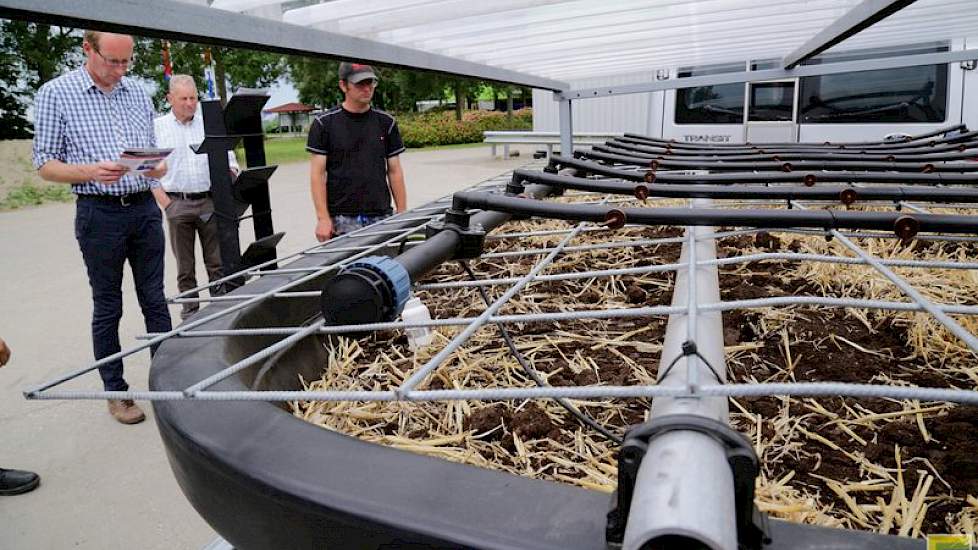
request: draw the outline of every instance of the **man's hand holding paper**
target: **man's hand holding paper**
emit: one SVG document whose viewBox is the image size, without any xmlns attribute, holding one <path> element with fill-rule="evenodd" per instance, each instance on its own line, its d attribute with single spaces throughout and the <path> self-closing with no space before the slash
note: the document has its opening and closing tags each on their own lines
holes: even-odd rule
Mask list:
<svg viewBox="0 0 978 550">
<path fill-rule="evenodd" d="M 117 162 L 130 170 L 141 172 L 146 172 L 149 177 L 157 177 L 152 174 L 157 173 L 158 167 L 170 154 L 174 150 L 171 148 L 130 148 L 123 151 Z M 165 173 L 165 167 L 162 172 Z"/>
</svg>

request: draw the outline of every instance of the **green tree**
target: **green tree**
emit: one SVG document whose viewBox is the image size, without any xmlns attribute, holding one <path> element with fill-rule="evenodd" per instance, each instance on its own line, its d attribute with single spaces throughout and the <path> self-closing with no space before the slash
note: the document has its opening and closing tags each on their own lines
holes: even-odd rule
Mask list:
<svg viewBox="0 0 978 550">
<path fill-rule="evenodd" d="M 26 117 L 26 106 L 22 100 L 22 93 L 17 90 L 15 86 L 17 79 L 16 61 L 14 56 L 6 52 L 0 52 L 0 140 L 13 139 L 23 139 L 32 137 L 32 128 Z"/>
<path fill-rule="evenodd" d="M 44 83 L 61 74 L 64 70 L 79 66 L 83 60 L 80 50 L 81 33 L 72 28 L 64 27 L 53 27 L 49 25 L 30 22 L 5 20 L 0 27 L 0 49 L 16 56 L 18 77 L 25 89 L 34 92 Z"/>
<path fill-rule="evenodd" d="M 468 103 L 470 99 L 476 97 L 485 84 L 483 81 L 469 78 L 456 77 L 452 79 L 450 84 L 454 94 L 456 105 L 456 120 L 461 121 L 463 116 L 463 110 L 468 108 Z"/>
<path fill-rule="evenodd" d="M 78 48 L 81 42 L 81 34 L 70 28 L 22 21 L 0 20 L 0 91 L 0 139 L 31 137 L 32 126 L 26 117 L 28 103 L 40 86 L 68 69 L 80 65 L 82 58 Z"/>
<path fill-rule="evenodd" d="M 218 95 L 225 103 L 229 95 L 226 84 L 230 83 L 232 90 L 239 87 L 261 88 L 269 86 L 286 73 L 286 64 L 283 56 L 271 53 L 240 49 L 217 47 L 210 47 L 215 67 L 215 76 Z M 155 104 L 160 110 L 164 106 L 167 89 L 163 76 L 163 40 L 148 38 L 138 38 L 135 50 L 136 60 L 131 74 L 156 82 L 158 86 L 153 98 Z M 169 41 L 169 51 L 171 66 L 174 74 L 187 74 L 192 76 L 197 84 L 199 90 L 207 89 L 204 80 L 204 53 L 208 46 L 189 42 Z"/>
<path fill-rule="evenodd" d="M 300 102 L 327 108 L 342 103 L 343 95 L 338 86 L 338 72 L 339 62 L 332 60 L 318 59 L 300 56 L 290 56 L 287 62 L 289 76 L 298 93 Z"/>
<path fill-rule="evenodd" d="M 454 77 L 431 72 L 374 66 L 380 81 L 374 96 L 374 103 L 378 108 L 401 113 L 415 111 L 417 101 L 444 98 L 450 89 L 453 94 L 457 87 L 463 99 L 460 103 L 464 107 L 467 98 L 475 97 L 484 83 L 478 80 Z M 338 85 L 338 61 L 298 56 L 290 56 L 288 60 L 288 73 L 299 94 L 299 100 L 304 103 L 328 108 L 342 103 L 343 95 Z M 461 121 L 461 110 L 456 116 Z"/>
</svg>

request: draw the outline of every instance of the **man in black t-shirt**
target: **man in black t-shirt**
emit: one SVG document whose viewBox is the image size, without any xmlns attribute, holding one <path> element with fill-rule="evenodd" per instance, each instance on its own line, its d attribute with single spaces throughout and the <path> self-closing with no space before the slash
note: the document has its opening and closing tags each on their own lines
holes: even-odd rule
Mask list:
<svg viewBox="0 0 978 550">
<path fill-rule="evenodd" d="M 395 119 L 389 114 L 371 107 L 371 100 L 379 79 L 369 65 L 341 63 L 339 70 L 339 86 L 346 96 L 343 103 L 316 117 L 311 125 L 306 148 L 311 154 L 310 176 L 312 197 L 317 216 L 316 237 L 320 242 L 391 216 L 391 196 L 398 214 L 406 209 L 406 191 L 399 156 L 405 149 Z"/>
</svg>

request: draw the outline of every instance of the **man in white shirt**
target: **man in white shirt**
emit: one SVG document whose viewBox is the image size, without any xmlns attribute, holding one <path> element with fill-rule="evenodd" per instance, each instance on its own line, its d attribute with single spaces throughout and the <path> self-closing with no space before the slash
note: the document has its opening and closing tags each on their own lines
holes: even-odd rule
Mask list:
<svg viewBox="0 0 978 550">
<path fill-rule="evenodd" d="M 200 236 L 203 258 L 210 282 L 222 277 L 217 221 L 213 218 L 214 208 L 210 190 L 211 186 L 207 155 L 194 153 L 191 147 L 200 144 L 205 138 L 202 116 L 198 110 L 198 92 L 193 78 L 188 75 L 173 75 L 170 80 L 167 99 L 171 106 L 171 112 L 154 120 L 157 146 L 175 149 L 167 160 L 168 172 L 160 181 L 166 195 L 160 205 L 164 210 L 168 225 L 172 250 L 177 262 L 178 289 L 181 293 L 196 287 L 194 247 L 196 234 Z M 185 320 L 199 309 L 198 303 L 184 303 L 180 316 Z M 233 176 L 237 175 L 239 168 L 233 152 L 229 151 L 229 162 Z"/>
</svg>

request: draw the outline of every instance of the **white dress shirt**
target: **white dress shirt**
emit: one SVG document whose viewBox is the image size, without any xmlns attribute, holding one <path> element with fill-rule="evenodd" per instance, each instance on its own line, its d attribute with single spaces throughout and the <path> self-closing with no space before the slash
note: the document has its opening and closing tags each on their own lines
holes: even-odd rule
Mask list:
<svg viewBox="0 0 978 550">
<path fill-rule="evenodd" d="M 162 187 L 166 192 L 195 193 L 209 191 L 211 186 L 208 162 L 208 156 L 204 154 L 197 154 L 190 148 L 200 144 L 205 138 L 202 114 L 199 109 L 188 123 L 179 122 L 172 112 L 156 118 L 154 124 L 157 147 L 175 149 L 167 159 L 167 173 L 161 180 Z M 229 166 L 236 171 L 240 171 L 233 151 L 228 151 Z"/>
</svg>

